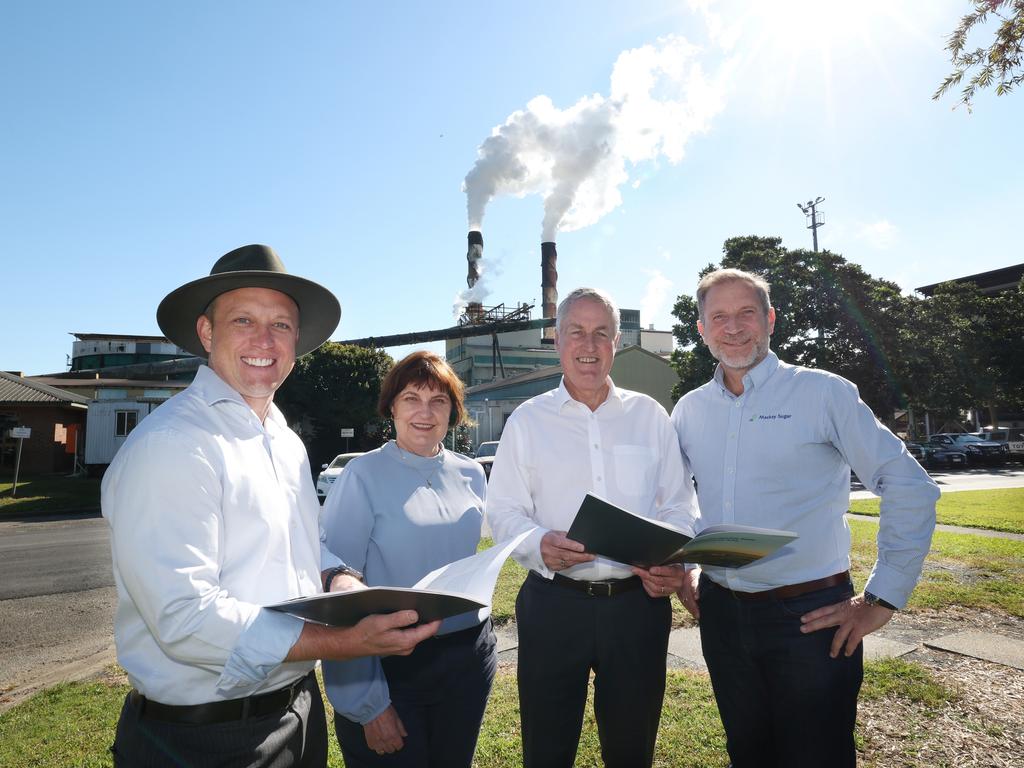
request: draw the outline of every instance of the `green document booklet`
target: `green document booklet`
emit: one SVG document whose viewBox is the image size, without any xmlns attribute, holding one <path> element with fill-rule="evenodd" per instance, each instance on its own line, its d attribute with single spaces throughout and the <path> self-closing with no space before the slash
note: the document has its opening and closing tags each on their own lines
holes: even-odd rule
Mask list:
<svg viewBox="0 0 1024 768">
<path fill-rule="evenodd" d="M 587 493 L 567 534 L 569 538 L 583 544 L 588 552 L 620 562 L 647 568 L 656 565 L 686 563 L 728 567 L 741 567 L 769 555 L 799 536 L 794 532 L 728 524 L 707 527 L 693 538 L 675 527 L 663 522 L 639 516 L 594 495 Z"/>
</svg>

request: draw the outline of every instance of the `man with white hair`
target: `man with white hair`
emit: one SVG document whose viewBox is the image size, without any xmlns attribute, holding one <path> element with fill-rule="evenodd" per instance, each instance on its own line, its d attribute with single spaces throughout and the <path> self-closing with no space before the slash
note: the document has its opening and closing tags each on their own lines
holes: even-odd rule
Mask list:
<svg viewBox="0 0 1024 768">
<path fill-rule="evenodd" d="M 682 586 L 683 569 L 673 566 L 640 569 L 583 552 L 583 545 L 565 536 L 586 493 L 593 493 L 631 511 L 692 531 L 694 520 L 693 494 L 666 411 L 649 396 L 617 388 L 609 376 L 619 335 L 619 313 L 613 301 L 601 290 L 581 287 L 567 296 L 557 310 L 556 343 L 564 376 L 558 388 L 526 401 L 511 414 L 502 434 L 489 485 L 487 517 L 497 541 L 507 541 L 522 532 L 536 527 L 513 554 L 530 572 L 517 597 L 518 679 L 525 768 L 573 766 L 580 736 L 590 674 L 594 672 L 594 707 L 605 765 L 632 768 L 652 764 L 665 684 L 667 646 L 671 618 L 670 595 Z"/>
</svg>

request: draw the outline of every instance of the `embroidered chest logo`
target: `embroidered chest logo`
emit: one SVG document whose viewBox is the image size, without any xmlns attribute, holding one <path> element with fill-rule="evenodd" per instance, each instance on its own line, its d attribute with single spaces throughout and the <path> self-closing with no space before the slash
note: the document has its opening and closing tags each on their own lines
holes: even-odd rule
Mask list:
<svg viewBox="0 0 1024 768">
<path fill-rule="evenodd" d="M 755 414 L 750 417 L 749 422 L 783 421 L 792 418 L 792 414 Z"/>
</svg>

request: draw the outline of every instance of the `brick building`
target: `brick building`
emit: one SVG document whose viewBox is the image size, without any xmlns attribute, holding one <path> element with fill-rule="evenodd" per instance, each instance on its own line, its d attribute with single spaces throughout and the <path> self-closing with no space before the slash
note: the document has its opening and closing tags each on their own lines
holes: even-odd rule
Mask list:
<svg viewBox="0 0 1024 768">
<path fill-rule="evenodd" d="M 0 371 L 0 472 L 13 472 L 17 441 L 9 436 L 10 427 L 31 427 L 31 436 L 23 441 L 20 472 L 22 476 L 55 473 L 69 473 L 74 470 L 75 442 L 81 455 L 88 402 L 87 398 L 50 386 L 34 382 L 17 374 Z"/>
</svg>

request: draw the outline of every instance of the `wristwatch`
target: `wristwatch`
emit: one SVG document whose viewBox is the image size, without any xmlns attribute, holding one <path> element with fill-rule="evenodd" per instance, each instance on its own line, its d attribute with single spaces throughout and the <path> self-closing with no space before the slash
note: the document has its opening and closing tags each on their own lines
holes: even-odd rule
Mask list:
<svg viewBox="0 0 1024 768">
<path fill-rule="evenodd" d="M 870 592 L 866 591 L 864 593 L 864 600 L 869 605 L 875 606 L 875 605 L 894 611 L 900 610 L 895 606 L 887 601 L 884 600 Z"/>
<path fill-rule="evenodd" d="M 329 592 L 334 578 L 340 575 L 347 575 L 352 577 L 361 582 L 365 583 L 364 575 L 359 571 L 346 565 L 334 567 L 327 570 L 324 579 L 324 586 L 325 592 Z"/>
</svg>

